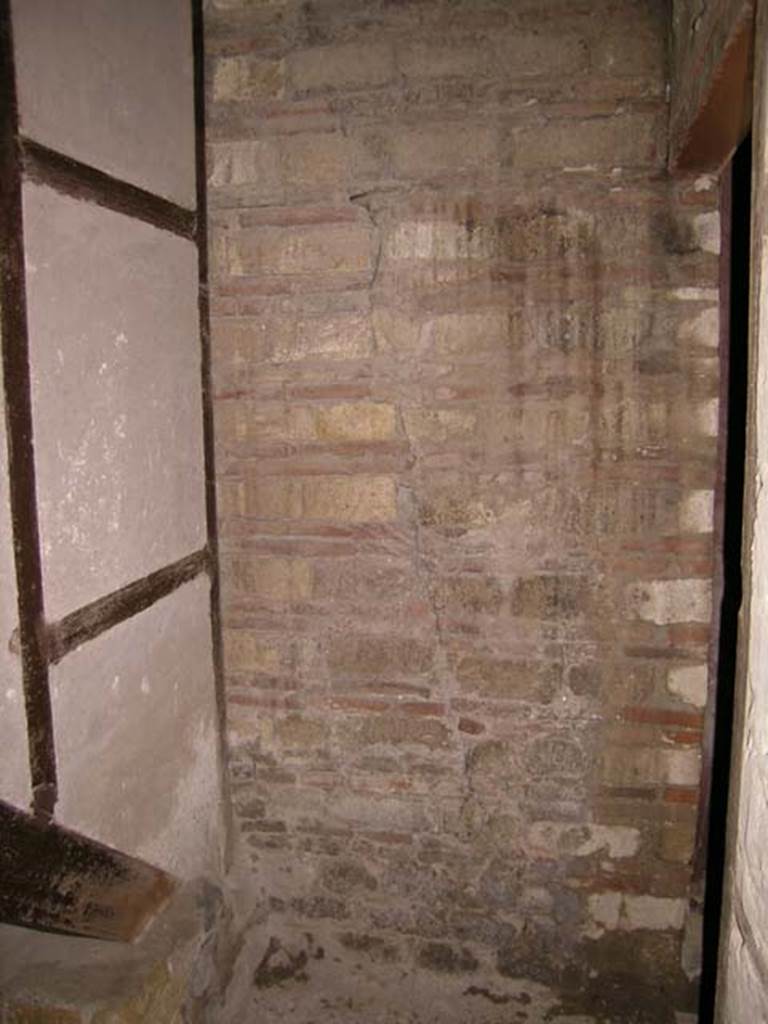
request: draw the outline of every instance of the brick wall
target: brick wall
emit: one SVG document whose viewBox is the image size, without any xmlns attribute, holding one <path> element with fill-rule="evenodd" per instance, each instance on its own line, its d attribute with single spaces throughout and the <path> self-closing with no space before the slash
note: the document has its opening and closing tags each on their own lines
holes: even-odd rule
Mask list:
<svg viewBox="0 0 768 1024">
<path fill-rule="evenodd" d="M 208 14 L 210 184 L 217 431 L 229 727 L 241 861 L 262 920 L 257 988 L 264 1020 L 278 1019 L 299 990 L 338 1008 L 345 983 L 357 978 L 349 1020 L 501 1020 L 670 1021 L 693 1005 L 695 987 L 681 967 L 707 681 L 718 358 L 716 186 L 709 178 L 670 180 L 666 173 L 665 12 L 653 2 L 378 0 L 305 3 L 216 0 Z M 375 976 L 395 979 L 370 1004 L 407 1005 L 412 1016 L 364 1015 L 356 1000 Z M 690 975 L 696 962 L 688 935 L 683 959 Z M 424 993 L 446 999 L 439 1012 Z"/>
</svg>

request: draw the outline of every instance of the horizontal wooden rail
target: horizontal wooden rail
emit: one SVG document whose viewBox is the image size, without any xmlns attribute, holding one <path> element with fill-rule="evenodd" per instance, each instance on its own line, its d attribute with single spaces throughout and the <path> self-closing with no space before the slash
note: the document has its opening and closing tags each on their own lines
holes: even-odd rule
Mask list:
<svg viewBox="0 0 768 1024">
<path fill-rule="evenodd" d="M 148 922 L 166 903 L 176 887 L 175 879 L 162 870 L 52 822 L 42 821 L 0 800 L 0 919 L 3 923 L 46 931 L 117 941 L 131 941 L 141 933 Z"/>
<path fill-rule="evenodd" d="M 197 219 L 196 212 L 42 145 L 23 136 L 20 140 L 21 158 L 25 178 L 47 185 L 65 194 L 88 201 L 134 218 L 193 241 L 197 240 Z"/>
</svg>

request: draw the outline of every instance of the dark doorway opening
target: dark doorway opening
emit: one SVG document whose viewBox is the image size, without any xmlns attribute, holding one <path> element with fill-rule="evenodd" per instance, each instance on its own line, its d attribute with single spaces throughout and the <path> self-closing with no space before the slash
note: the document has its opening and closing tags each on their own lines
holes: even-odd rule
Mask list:
<svg viewBox="0 0 768 1024">
<path fill-rule="evenodd" d="M 727 406 L 721 421 L 725 439 L 721 454 L 721 491 L 722 513 L 719 542 L 721 600 L 715 672 L 716 692 L 709 787 L 709 814 L 706 853 L 706 880 L 703 921 L 702 975 L 700 993 L 699 1024 L 712 1024 L 714 1017 L 721 918 L 725 877 L 726 829 L 734 715 L 734 698 L 738 637 L 738 618 L 742 600 L 741 563 L 746 444 L 746 407 L 747 403 L 752 140 L 749 134 L 738 148 L 726 173 L 731 175 L 725 186 L 723 206 L 726 270 L 723 279 L 723 307 L 728 317 L 722 356 L 723 386 L 720 393 Z"/>
</svg>

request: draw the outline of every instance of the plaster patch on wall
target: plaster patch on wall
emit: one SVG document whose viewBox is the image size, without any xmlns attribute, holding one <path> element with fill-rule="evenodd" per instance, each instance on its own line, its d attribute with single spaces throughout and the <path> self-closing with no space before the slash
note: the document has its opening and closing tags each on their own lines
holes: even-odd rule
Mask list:
<svg viewBox="0 0 768 1024">
<path fill-rule="evenodd" d="M 717 182 L 716 176 L 708 174 L 698 176 L 694 183 L 694 191 L 699 192 L 708 191 L 716 186 Z"/>
<path fill-rule="evenodd" d="M 694 578 L 682 580 L 659 580 L 629 585 L 627 589 L 627 597 L 630 608 L 640 619 L 662 625 L 680 622 L 709 622 L 711 613 L 711 583 L 709 579 Z"/>
<path fill-rule="evenodd" d="M 698 707 L 704 707 L 707 699 L 708 667 L 703 663 L 702 665 L 686 666 L 671 669 L 667 676 L 667 687 L 670 692 L 686 702 Z"/>
<path fill-rule="evenodd" d="M 678 329 L 678 337 L 681 342 L 688 342 L 706 347 L 710 349 L 718 349 L 720 337 L 720 320 L 719 311 L 717 307 L 704 310 L 695 317 L 684 321 Z"/>
<path fill-rule="evenodd" d="M 687 903 L 685 899 L 666 898 L 643 895 L 624 895 L 621 926 L 627 930 L 649 929 L 654 930 L 678 930 L 683 927 Z"/>
<path fill-rule="evenodd" d="M 714 438 L 718 436 L 719 422 L 719 402 L 716 398 L 698 404 L 694 411 L 699 430 L 703 435 Z"/>
<path fill-rule="evenodd" d="M 588 898 L 588 913 L 592 923 L 591 927 L 587 931 L 587 935 L 591 937 L 597 937 L 607 930 L 613 930 L 618 929 L 622 905 L 622 894 L 617 892 L 593 893 Z"/>
<path fill-rule="evenodd" d="M 702 302 L 717 303 L 719 300 L 719 290 L 716 288 L 710 288 L 690 286 L 673 289 L 669 294 L 671 298 L 686 302 Z"/>
<path fill-rule="evenodd" d="M 701 758 L 700 751 L 696 748 L 687 749 L 671 749 L 663 752 L 663 759 L 665 764 L 666 780 L 669 784 L 690 787 L 697 786 L 700 778 L 701 764 Z"/>
<path fill-rule="evenodd" d="M 389 257 L 394 260 L 427 259 L 445 260 L 470 259 L 489 259 L 495 251 L 494 238 L 487 228 L 476 229 L 471 232 L 462 224 L 429 220 L 431 221 L 410 221 L 400 224 L 388 240 L 386 250 Z"/>
<path fill-rule="evenodd" d="M 615 892 L 605 892 L 590 895 L 588 901 L 588 913 L 592 923 L 587 933 L 589 937 L 598 937 L 606 931 L 633 931 L 642 930 L 661 931 L 681 929 L 685 919 L 686 901 L 683 899 L 624 894 Z"/>
<path fill-rule="evenodd" d="M 718 211 L 712 211 L 698 215 L 693 218 L 694 234 L 699 246 L 703 251 L 716 255 L 720 255 L 721 241 L 720 216 Z"/>
<path fill-rule="evenodd" d="M 680 519 L 681 529 L 686 532 L 699 533 L 711 533 L 714 526 L 714 491 L 710 489 L 699 489 L 686 494 L 681 504 Z"/>
<path fill-rule="evenodd" d="M 215 723 L 207 716 L 196 725 L 190 737 L 188 764 L 179 774 L 173 793 L 173 803 L 164 828 L 150 840 L 137 848 L 137 854 L 150 862 L 167 868 L 183 879 L 188 880 L 203 872 L 217 870 L 220 849 L 224 840 L 217 763 L 217 739 Z"/>
<path fill-rule="evenodd" d="M 602 853 L 611 858 L 624 858 L 634 856 L 638 851 L 640 839 L 639 830 L 631 826 L 577 825 L 541 821 L 533 823 L 529 831 L 529 842 L 533 851 L 539 855 L 587 857 L 595 853 Z"/>
</svg>

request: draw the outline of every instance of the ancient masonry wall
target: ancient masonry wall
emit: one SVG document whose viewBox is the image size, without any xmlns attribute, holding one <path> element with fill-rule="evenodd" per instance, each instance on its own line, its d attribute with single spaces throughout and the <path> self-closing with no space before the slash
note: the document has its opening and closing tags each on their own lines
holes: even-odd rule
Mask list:
<svg viewBox="0 0 768 1024">
<path fill-rule="evenodd" d="M 434 1019 L 466 1019 L 473 994 L 488 1012 L 542 1013 L 671 1022 L 694 1005 L 695 944 L 683 941 L 697 802 L 711 604 L 713 494 L 718 413 L 718 224 L 716 183 L 707 177 L 671 180 L 666 173 L 665 5 L 647 2 L 389 0 L 251 3 L 215 0 L 208 11 L 209 153 L 216 410 L 229 729 L 240 856 L 264 919 L 260 992 L 294 974 L 312 983 L 323 959 L 365 977 L 386 970 L 438 980 L 456 999 Z"/>
</svg>

